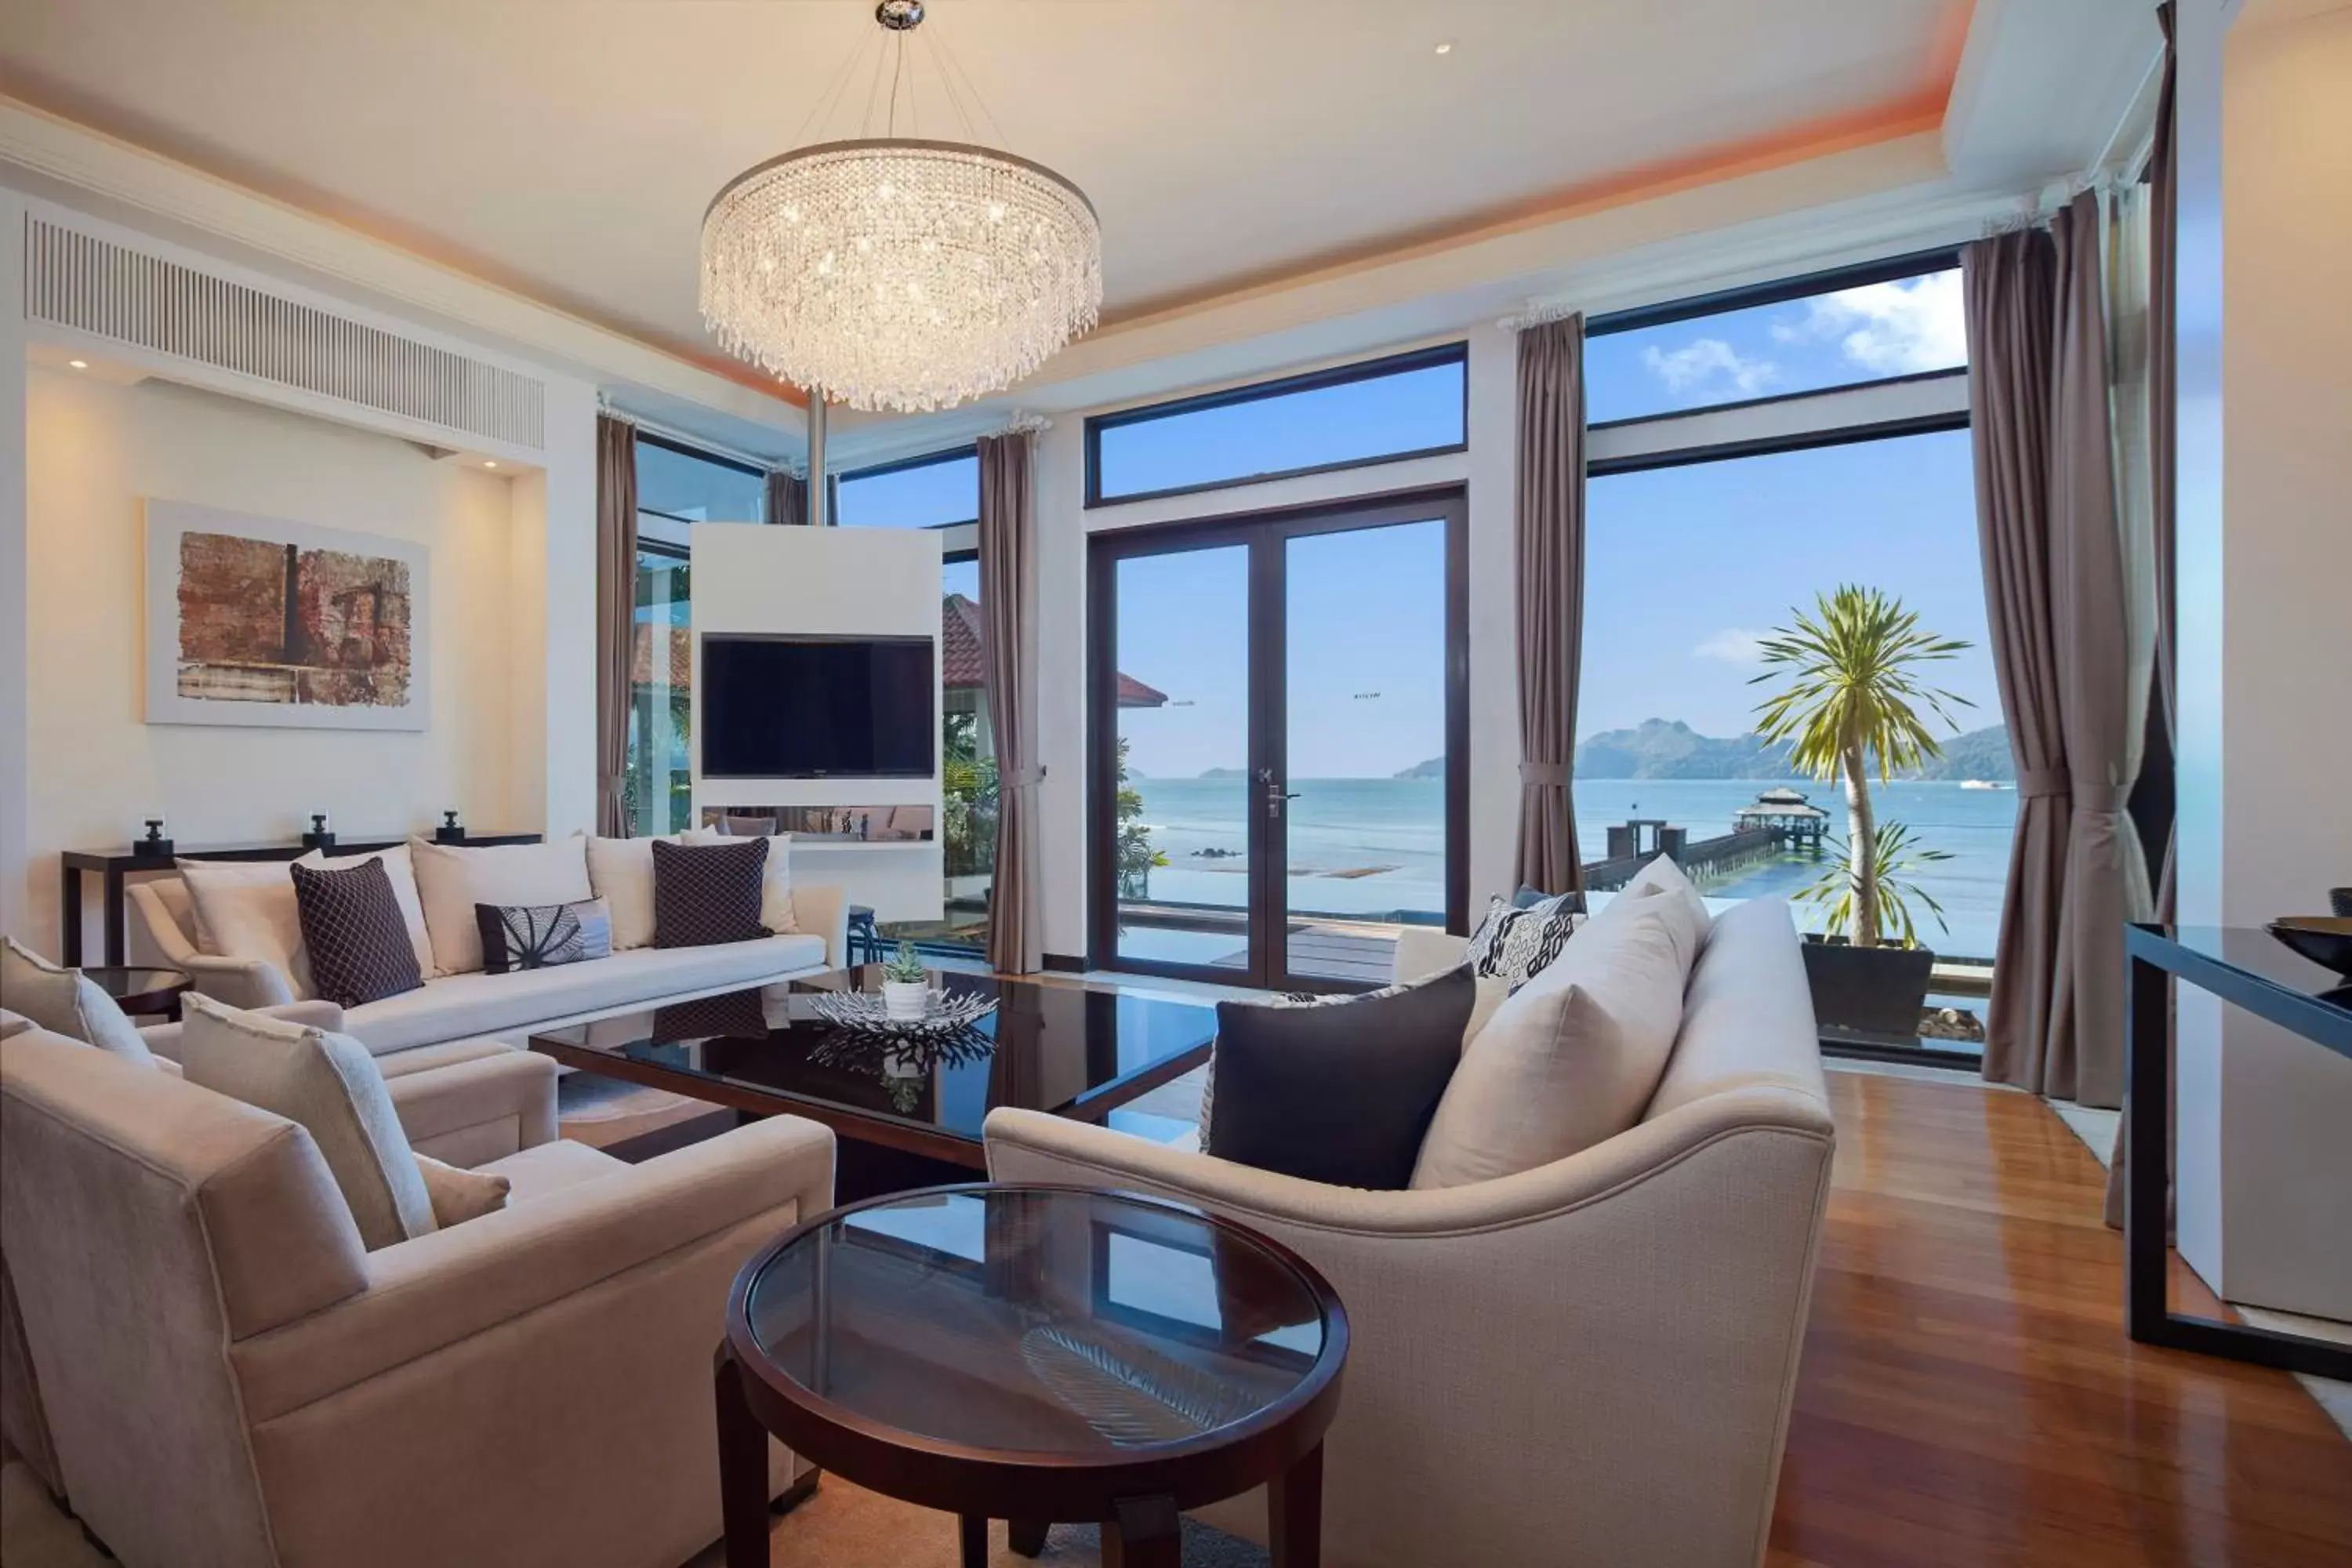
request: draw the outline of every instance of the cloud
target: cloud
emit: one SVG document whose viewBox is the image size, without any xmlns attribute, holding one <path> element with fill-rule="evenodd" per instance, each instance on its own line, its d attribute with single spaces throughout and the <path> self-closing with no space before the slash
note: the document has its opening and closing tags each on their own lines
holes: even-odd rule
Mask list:
<svg viewBox="0 0 2352 1568">
<path fill-rule="evenodd" d="M 1789 342 L 1835 338 L 1846 360 L 1873 375 L 1892 375 L 1951 367 L 1967 362 L 1960 272 L 1951 269 L 1919 277 L 1839 290 L 1811 300 L 1802 321 L 1775 323 L 1771 333 L 1776 340 Z"/>
<path fill-rule="evenodd" d="M 1731 391 L 1744 396 L 1759 395 L 1779 376 L 1778 366 L 1769 360 L 1743 358 L 1729 343 L 1717 338 L 1702 338 L 1669 353 L 1652 345 L 1643 351 L 1643 364 L 1671 389 L 1679 392 L 1698 388 L 1722 376 Z"/>
<path fill-rule="evenodd" d="M 1692 651 L 1695 658 L 1737 666 L 1755 665 L 1761 662 L 1761 634 L 1736 627 L 1717 631 L 1701 641 Z"/>
</svg>

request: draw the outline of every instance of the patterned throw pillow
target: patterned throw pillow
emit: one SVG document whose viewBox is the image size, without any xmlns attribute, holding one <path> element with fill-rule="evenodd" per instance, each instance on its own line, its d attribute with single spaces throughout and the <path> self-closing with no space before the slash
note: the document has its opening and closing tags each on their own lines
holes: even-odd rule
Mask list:
<svg viewBox="0 0 2352 1568">
<path fill-rule="evenodd" d="M 655 947 L 659 948 L 692 947 L 760 940 L 773 933 L 761 921 L 764 874 L 770 842 L 763 837 L 734 842 L 691 846 L 656 841 L 652 847 L 655 872 Z"/>
<path fill-rule="evenodd" d="M 369 858 L 347 868 L 323 869 L 296 862 L 289 867 L 313 993 L 319 997 L 348 1008 L 420 988 L 423 980 L 412 938 L 391 881 L 381 858 Z"/>
<path fill-rule="evenodd" d="M 1502 977 L 1515 989 L 1558 958 L 1569 940 L 1587 918 L 1576 906 L 1581 902 L 1580 895 L 1562 894 L 1520 909 L 1498 896 L 1491 899 L 1486 916 L 1469 940 L 1465 954 L 1477 977 Z"/>
<path fill-rule="evenodd" d="M 484 973 L 492 973 L 548 967 L 608 957 L 612 952 L 612 925 L 608 905 L 601 899 L 562 904 L 536 906 L 476 905 L 476 916 L 482 946 Z"/>
</svg>

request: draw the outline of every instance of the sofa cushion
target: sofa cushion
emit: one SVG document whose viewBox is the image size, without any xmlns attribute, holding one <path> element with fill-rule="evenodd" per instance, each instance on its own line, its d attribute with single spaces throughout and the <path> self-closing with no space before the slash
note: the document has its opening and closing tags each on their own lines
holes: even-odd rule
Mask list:
<svg viewBox="0 0 2352 1568">
<path fill-rule="evenodd" d="M 414 989 L 423 984 L 423 973 L 393 886 L 382 858 L 367 858 L 345 868 L 329 868 L 296 862 L 289 868 L 314 993 L 322 999 L 348 1007 Z"/>
<path fill-rule="evenodd" d="M 683 842 L 683 835 L 656 837 L 628 838 L 591 837 L 585 844 L 589 875 L 594 896 L 606 901 L 611 918 L 613 949 L 617 952 L 652 944 L 655 933 L 653 844 Z"/>
<path fill-rule="evenodd" d="M 1654 891 L 1661 895 L 1660 912 L 1665 914 L 1683 951 L 1683 963 L 1686 972 L 1694 968 L 1711 931 L 1713 921 L 1702 897 L 1679 866 L 1670 858 L 1660 855 L 1645 866 L 1628 882 L 1620 896 Z"/>
<path fill-rule="evenodd" d="M 1678 1031 L 1687 973 L 1684 943 L 1667 893 L 1654 888 L 1614 899 L 1549 965 L 1507 999 L 1466 1048 L 1431 1123 L 1411 1181 L 1415 1189 L 1464 1186 L 1530 1170 L 1587 1149 L 1635 1125 L 1660 1080 Z"/>
<path fill-rule="evenodd" d="M 756 941 L 774 933 L 761 922 L 764 868 L 771 848 L 765 837 L 693 845 L 655 845 L 656 947 L 669 949 Z"/>
<path fill-rule="evenodd" d="M 187 1081 L 298 1122 L 309 1131 L 349 1207 L 363 1245 L 371 1251 L 436 1230 L 431 1201 L 381 1073 L 363 1047 L 349 1037 L 261 1016 L 191 992 L 184 999 L 184 1064 Z"/>
<path fill-rule="evenodd" d="M 509 1206 L 525 1205 L 585 1183 L 630 1171 L 628 1163 L 589 1145 L 565 1139 L 556 1139 L 475 1168 L 474 1174 L 499 1177 L 509 1183 Z"/>
<path fill-rule="evenodd" d="M 1328 1184 L 1390 1191 L 1406 1186 L 1431 1119 L 1463 1054 L 1462 1039 L 1475 1000 L 1476 982 L 1465 964 L 1429 981 L 1311 1006 L 1221 1002 L 1214 1054 L 1214 1107 L 1202 1130 L 1209 1155 Z"/>
<path fill-rule="evenodd" d="M 731 829 L 726 834 L 706 829 L 690 830 L 683 835 L 683 842 L 691 845 L 740 843 L 747 837 L 761 837 L 769 846 L 763 873 L 760 922 L 776 935 L 797 931 L 791 893 L 791 833 L 755 835 L 740 834 Z M 772 818 L 762 818 L 772 826 Z M 749 819 L 728 819 L 731 822 Z"/>
<path fill-rule="evenodd" d="M 467 1170 L 420 1153 L 413 1155 L 429 1197 L 436 1226 L 442 1229 L 504 1208 L 509 1198 L 511 1184 L 507 1176 L 486 1171 Z"/>
<path fill-rule="evenodd" d="M 545 906 L 476 906 L 477 923 L 483 948 L 483 972 L 500 974 L 514 970 L 561 966 L 610 956 L 613 951 L 609 905 L 600 898 L 574 903 Z"/>
<path fill-rule="evenodd" d="M 493 975 L 481 973 L 436 978 L 416 991 L 349 1011 L 345 1029 L 379 1055 L 418 1046 L 566 1020 L 677 995 L 738 985 L 755 985 L 824 966 L 824 942 L 814 935 L 794 935 L 743 943 L 685 949 L 644 948 L 579 964 Z"/>
<path fill-rule="evenodd" d="M 410 846 L 437 974 L 474 973 L 482 968 L 481 942 L 475 910 L 477 905 L 514 906 L 562 904 L 586 900 L 593 897 L 588 876 L 585 835 L 575 834 L 540 844 L 483 847 L 448 846 L 412 838 Z"/>
<path fill-rule="evenodd" d="M 0 988 L 12 1008 L 36 1027 L 106 1050 L 131 1061 L 145 1063 L 152 1059 L 151 1049 L 116 1002 L 79 970 L 52 964 L 10 937 L 0 942 Z"/>
</svg>

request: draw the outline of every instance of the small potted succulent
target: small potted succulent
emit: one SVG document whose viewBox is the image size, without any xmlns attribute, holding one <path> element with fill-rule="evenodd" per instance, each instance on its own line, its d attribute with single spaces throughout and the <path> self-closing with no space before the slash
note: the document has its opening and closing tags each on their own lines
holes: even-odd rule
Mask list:
<svg viewBox="0 0 2352 1568">
<path fill-rule="evenodd" d="M 902 940 L 892 956 L 884 963 L 882 991 L 887 1016 L 892 1021 L 913 1022 L 921 1020 L 929 1010 L 930 991 L 929 971 L 912 942 Z"/>
</svg>

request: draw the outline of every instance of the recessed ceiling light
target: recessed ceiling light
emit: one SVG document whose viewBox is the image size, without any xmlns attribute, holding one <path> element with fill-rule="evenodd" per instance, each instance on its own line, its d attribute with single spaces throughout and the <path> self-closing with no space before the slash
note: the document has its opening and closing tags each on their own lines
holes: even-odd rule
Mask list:
<svg viewBox="0 0 2352 1568">
<path fill-rule="evenodd" d="M 89 362 L 79 359 L 72 359 L 68 362 L 70 368 L 80 370 L 89 368 Z"/>
<path fill-rule="evenodd" d="M 1434 47 L 1434 54 L 1441 56 L 1448 55 L 1454 51 L 1454 46 L 1453 40 L 1444 40 L 1437 43 Z"/>
<path fill-rule="evenodd" d="M 481 466 L 487 468 L 496 468 L 499 465 L 499 460 L 495 458 L 483 458 Z"/>
</svg>

